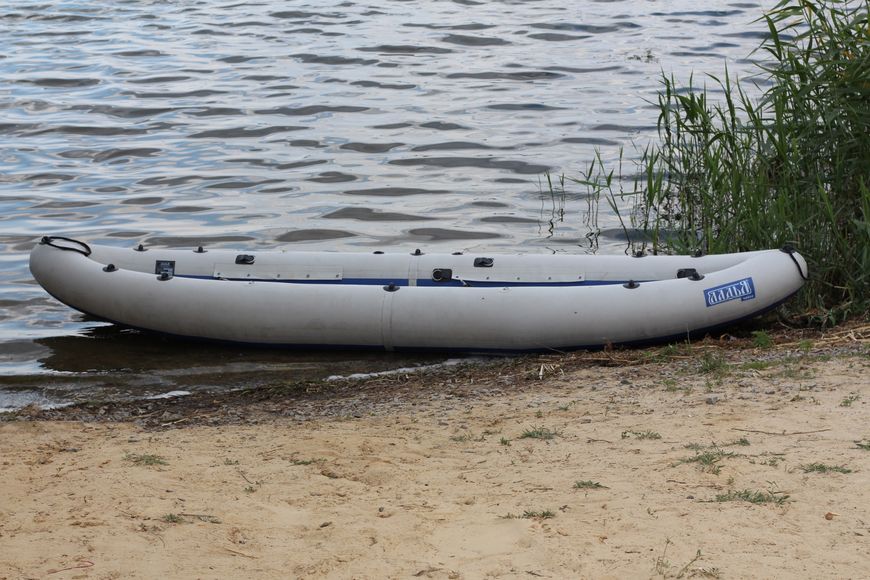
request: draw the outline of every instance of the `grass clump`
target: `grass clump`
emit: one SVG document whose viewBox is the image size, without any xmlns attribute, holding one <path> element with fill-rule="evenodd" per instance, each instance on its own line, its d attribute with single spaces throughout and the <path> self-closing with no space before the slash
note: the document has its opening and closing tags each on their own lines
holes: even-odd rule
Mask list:
<svg viewBox="0 0 870 580">
<path fill-rule="evenodd" d="M 697 463 L 703 472 L 711 473 L 717 476 L 721 471 L 720 461 L 725 458 L 735 456 L 733 452 L 721 450 L 717 448 L 697 452 L 694 456 L 680 460 L 677 464 L 693 463 Z"/>
<path fill-rule="evenodd" d="M 525 430 L 519 437 L 521 439 L 525 439 L 529 438 L 532 439 L 551 440 L 560 435 L 560 433 L 543 426 L 533 427 Z"/>
<path fill-rule="evenodd" d="M 781 505 L 785 503 L 790 496 L 781 492 L 761 491 L 753 491 L 745 489 L 739 491 L 731 490 L 726 493 L 715 495 L 715 502 L 739 501 L 743 501 L 755 504 L 759 504 L 772 503 L 776 505 Z"/>
<path fill-rule="evenodd" d="M 837 473 L 848 474 L 854 471 L 844 466 L 829 465 L 822 463 L 815 462 L 815 463 L 806 464 L 800 466 L 804 473 L 830 473 L 835 472 Z"/>
<path fill-rule="evenodd" d="M 740 368 L 743 370 L 764 370 L 770 367 L 773 364 L 769 361 L 755 360 L 753 361 L 748 361 L 742 364 Z"/>
<path fill-rule="evenodd" d="M 787 304 L 791 314 L 822 325 L 865 314 L 870 306 L 870 136 L 870 43 L 868 39 L 868 0 L 782 0 L 762 18 L 770 31 L 756 50 L 759 83 L 749 90 L 726 71 L 698 87 L 691 78 L 686 87 L 664 74 L 657 100 L 659 140 L 643 149 L 633 189 L 627 191 L 598 157 L 576 181 L 590 189 L 596 200 L 603 194 L 622 223 L 632 251 L 648 250 L 654 253 L 686 253 L 698 249 L 710 254 L 795 245 L 808 262 L 810 278 L 804 292 Z M 620 198 L 634 204 L 628 228 L 619 212 Z"/>
<path fill-rule="evenodd" d="M 123 459 L 137 465 L 153 466 L 156 465 L 167 465 L 168 463 L 163 457 L 153 454 L 144 454 L 126 453 Z"/>
<path fill-rule="evenodd" d="M 667 552 L 669 545 L 674 544 L 667 538 L 661 555 L 656 558 L 654 570 L 655 575 L 664 578 L 675 578 L 680 579 L 685 577 L 688 572 L 690 577 L 700 576 L 705 577 L 719 578 L 719 574 L 718 569 L 714 568 L 709 569 L 701 568 L 696 568 L 690 572 L 690 567 L 702 557 L 702 553 L 700 549 L 697 550 L 695 556 L 677 571 L 674 570 L 675 566 L 667 559 Z"/>
<path fill-rule="evenodd" d="M 512 513 L 509 513 L 502 517 L 502 519 L 538 519 L 538 520 L 554 518 L 556 514 L 550 510 L 543 510 L 539 511 L 535 510 L 525 510 L 520 516 Z"/>
<path fill-rule="evenodd" d="M 664 379 L 661 384 L 664 386 L 667 392 L 674 392 L 678 390 L 678 382 L 674 379 Z"/>
<path fill-rule="evenodd" d="M 581 481 L 576 481 L 573 487 L 576 489 L 608 489 L 608 487 L 601 484 L 601 483 L 590 480 L 583 480 Z"/>
<path fill-rule="evenodd" d="M 760 465 L 764 465 L 776 468 L 784 459 L 783 454 L 761 454 L 766 457 L 766 458 L 758 462 Z M 750 461 L 751 464 L 755 461 Z"/>
<path fill-rule="evenodd" d="M 650 430 L 641 431 L 631 430 L 626 430 L 621 433 L 621 439 L 633 438 L 641 440 L 652 439 L 650 440 L 660 439 L 662 438 L 661 434 L 657 432 Z"/>
<path fill-rule="evenodd" d="M 167 523 L 171 523 L 176 524 L 185 522 L 184 518 L 177 514 L 171 513 L 163 515 L 162 520 Z"/>
<path fill-rule="evenodd" d="M 765 330 L 752 331 L 752 342 L 754 347 L 762 349 L 766 349 L 771 347 L 775 344 L 772 338 Z"/>
<path fill-rule="evenodd" d="M 709 374 L 720 377 L 727 375 L 729 371 L 729 364 L 722 356 L 713 353 L 705 352 L 699 364 L 699 371 L 703 374 Z"/>
<path fill-rule="evenodd" d="M 861 449 L 868 451 L 870 451 L 870 440 L 866 440 L 868 441 L 856 441 L 856 448 Z"/>
<path fill-rule="evenodd" d="M 525 519 L 550 519 L 555 517 L 555 513 L 550 510 L 543 510 L 539 511 L 531 510 L 527 510 L 523 512 L 521 517 Z"/>
<path fill-rule="evenodd" d="M 840 402 L 839 406 L 844 407 L 851 407 L 853 403 L 860 399 L 860 395 L 853 393 L 846 397 Z"/>
</svg>

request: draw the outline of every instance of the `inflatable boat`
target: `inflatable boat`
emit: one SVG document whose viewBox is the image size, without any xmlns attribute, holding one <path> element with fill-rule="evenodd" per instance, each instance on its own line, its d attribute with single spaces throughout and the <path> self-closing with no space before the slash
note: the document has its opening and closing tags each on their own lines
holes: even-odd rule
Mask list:
<svg viewBox="0 0 870 580">
<path fill-rule="evenodd" d="M 58 300 L 83 313 L 124 326 L 188 338 L 263 345 L 316 348 L 439 349 L 481 352 L 563 350 L 678 340 L 748 318 L 777 306 L 800 289 L 808 273 L 804 259 L 791 248 L 709 256 L 671 256 L 503 255 L 491 253 L 364 253 L 261 251 L 240 252 L 223 249 L 122 248 L 94 245 L 64 237 L 46 236 L 31 252 L 30 269 L 38 283 Z"/>
</svg>

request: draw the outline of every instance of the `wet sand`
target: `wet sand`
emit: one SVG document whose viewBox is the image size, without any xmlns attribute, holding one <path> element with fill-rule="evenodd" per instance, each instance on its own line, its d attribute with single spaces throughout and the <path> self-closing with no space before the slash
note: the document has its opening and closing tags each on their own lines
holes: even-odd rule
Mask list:
<svg viewBox="0 0 870 580">
<path fill-rule="evenodd" d="M 209 395 L 148 403 L 150 407 L 99 405 L 6 417 L 0 427 L 3 492 L 0 496 L 0 578 L 303 578 L 627 578 L 870 577 L 867 543 L 870 538 L 870 370 L 867 334 L 858 332 L 832 340 L 753 348 L 745 340 L 723 347 L 715 343 L 647 350 L 520 358 L 482 365 L 343 383 L 291 385 L 209 399 Z"/>
</svg>

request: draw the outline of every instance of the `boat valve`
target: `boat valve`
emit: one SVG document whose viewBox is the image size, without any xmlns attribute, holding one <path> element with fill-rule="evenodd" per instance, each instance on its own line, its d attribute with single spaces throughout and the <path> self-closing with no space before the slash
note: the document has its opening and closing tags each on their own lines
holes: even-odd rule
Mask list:
<svg viewBox="0 0 870 580">
<path fill-rule="evenodd" d="M 453 276 L 452 269 L 444 268 L 438 268 L 433 270 L 432 275 L 432 280 L 436 282 L 447 282 L 452 280 Z"/>
<path fill-rule="evenodd" d="M 639 287 L 640 285 L 639 283 L 633 280 L 630 280 L 622 286 L 628 289 L 635 289 Z"/>
<path fill-rule="evenodd" d="M 118 268 L 113 264 L 111 263 L 107 265 L 103 268 L 104 273 L 105 272 L 112 272 L 117 271 Z"/>
</svg>

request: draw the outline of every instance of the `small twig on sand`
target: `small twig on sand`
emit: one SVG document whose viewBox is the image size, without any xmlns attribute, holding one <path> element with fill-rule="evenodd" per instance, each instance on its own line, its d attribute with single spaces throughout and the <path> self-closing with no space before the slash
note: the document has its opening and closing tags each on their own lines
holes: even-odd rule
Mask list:
<svg viewBox="0 0 870 580">
<path fill-rule="evenodd" d="M 702 554 L 700 549 L 698 549 L 696 554 L 694 558 L 687 563 L 677 574 L 676 578 L 683 578 L 686 573 L 691 565 L 695 563 L 699 559 L 700 559 Z"/>
<path fill-rule="evenodd" d="M 247 478 L 244 472 L 239 469 L 238 468 L 238 472 L 242 477 L 245 481 L 252 485 L 254 485 L 254 482 L 253 482 Z"/>
<path fill-rule="evenodd" d="M 259 559 L 255 556 L 254 556 L 237 551 L 230 549 L 231 548 L 224 547 L 223 549 L 233 554 L 241 556 L 252 559 Z"/>
<path fill-rule="evenodd" d="M 818 433 L 823 432 L 830 431 L 830 428 L 815 430 L 808 431 L 788 432 L 783 431 L 781 432 L 774 432 L 759 430 L 748 429 L 732 428 L 734 430 L 744 432 L 772 435 L 785 436 L 800 435 Z"/>
<path fill-rule="evenodd" d="M 61 569 L 55 570 L 50 570 L 46 572 L 46 575 L 49 575 L 65 571 L 76 569 L 89 568 L 94 566 L 93 562 L 86 560 L 79 560 L 79 565 L 69 567 Z"/>
<path fill-rule="evenodd" d="M 177 424 L 186 421 L 190 420 L 190 417 L 183 417 L 183 418 L 173 421 L 161 424 L 161 427 L 165 427 Z"/>
<path fill-rule="evenodd" d="M 212 515 L 206 514 L 181 513 L 180 513 L 179 515 L 187 517 L 197 518 L 201 521 L 209 523 L 220 523 L 220 519 Z"/>
</svg>

